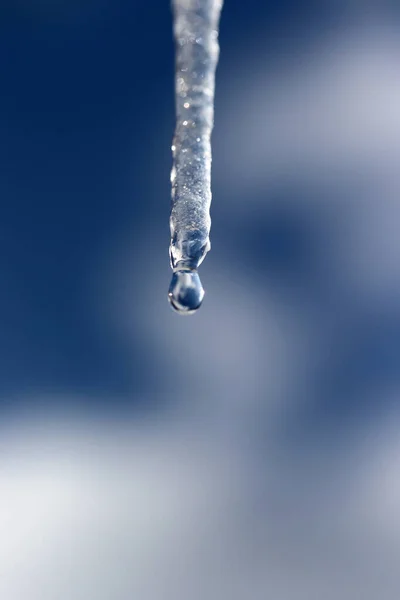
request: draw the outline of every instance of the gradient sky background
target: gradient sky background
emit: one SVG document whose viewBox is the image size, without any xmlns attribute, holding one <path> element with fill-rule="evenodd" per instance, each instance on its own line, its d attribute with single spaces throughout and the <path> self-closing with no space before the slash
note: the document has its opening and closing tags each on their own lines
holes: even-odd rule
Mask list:
<svg viewBox="0 0 400 600">
<path fill-rule="evenodd" d="M 276 600 L 399 599 L 400 583 L 396 557 L 400 556 L 400 419 L 399 410 L 400 358 L 400 198 L 400 74 L 399 9 L 396 2 L 226 0 L 221 23 L 221 57 L 218 69 L 213 163 L 212 250 L 201 268 L 207 295 L 199 314 L 186 319 L 173 314 L 167 302 L 171 145 L 174 123 L 172 23 L 169 2 L 158 0 L 3 0 L 0 7 L 0 524 L 0 597 L 9 600 L 229 599 L 265 598 L 267 589 Z"/>
</svg>

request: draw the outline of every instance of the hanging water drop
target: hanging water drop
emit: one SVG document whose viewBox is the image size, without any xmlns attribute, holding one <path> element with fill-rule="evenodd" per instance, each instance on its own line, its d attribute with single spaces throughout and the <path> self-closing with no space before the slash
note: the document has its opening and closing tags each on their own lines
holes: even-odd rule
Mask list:
<svg viewBox="0 0 400 600">
<path fill-rule="evenodd" d="M 201 306 L 204 296 L 204 291 L 197 270 L 178 270 L 173 273 L 168 296 L 172 307 L 180 314 L 192 314 Z"/>
<path fill-rule="evenodd" d="M 205 295 L 197 270 L 210 248 L 211 161 L 211 135 L 214 117 L 214 103 L 215 73 L 219 54 L 218 31 L 222 0 L 172 0 L 174 15 L 174 31 L 176 50 L 175 94 L 176 100 L 176 126 L 172 149 L 173 153 L 172 184 L 172 201 L 170 221 L 171 234 L 170 257 L 171 267 L 174 271 L 168 295 L 172 306 L 181 314 L 193 314 L 200 306 Z"/>
</svg>

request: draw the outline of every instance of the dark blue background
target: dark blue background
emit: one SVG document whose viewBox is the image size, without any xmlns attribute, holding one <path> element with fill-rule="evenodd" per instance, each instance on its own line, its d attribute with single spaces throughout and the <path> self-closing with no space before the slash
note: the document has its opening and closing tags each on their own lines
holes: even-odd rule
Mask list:
<svg viewBox="0 0 400 600">
<path fill-rule="evenodd" d="M 96 314 L 94 292 L 107 297 L 106 284 L 92 284 L 101 263 L 127 229 L 137 239 L 149 231 L 149 246 L 141 245 L 125 260 L 132 270 L 132 311 L 139 314 L 149 301 L 140 290 L 147 262 L 157 266 L 160 275 L 145 292 L 160 297 L 158 323 L 180 318 L 170 312 L 165 298 L 169 280 L 168 239 L 170 147 L 174 124 L 172 23 L 169 2 L 158 0 L 39 2 L 3 0 L 0 9 L 0 394 L 2 406 L 14 407 L 20 402 L 37 402 L 37 394 L 54 394 L 54 402 L 65 402 L 63 394 L 73 394 L 83 402 L 107 406 L 110 396 L 114 406 L 139 403 L 137 392 L 162 396 L 163 386 L 149 340 L 140 332 L 133 336 L 133 354 L 128 355 L 120 337 L 99 325 L 103 303 Z M 298 209 L 284 201 L 298 194 L 288 183 L 284 190 L 258 190 L 271 199 L 263 221 L 257 220 L 240 233 L 224 221 L 230 202 L 221 185 L 214 188 L 213 223 L 213 252 L 204 264 L 223 255 L 224 240 L 242 234 L 247 249 L 231 246 L 232 279 L 257 261 L 258 274 L 277 296 L 312 313 L 326 331 L 325 358 L 317 369 L 308 374 L 298 392 L 308 400 L 296 416 L 296 423 L 326 422 L 327 426 L 372 408 L 369 398 L 374 386 L 397 382 L 400 323 L 397 308 L 377 307 L 349 298 L 324 272 L 324 234 L 329 215 L 311 218 L 306 208 Z M 218 76 L 230 81 L 233 96 L 235 66 L 254 38 L 263 46 L 265 64 L 281 61 L 301 65 L 313 40 L 351 24 L 356 17 L 348 3 L 301 2 L 289 1 L 226 0 L 221 27 L 221 58 Z M 218 112 L 224 110 L 222 94 L 217 93 L 214 170 L 224 169 L 223 142 L 218 136 Z M 213 294 L 210 288 L 206 301 L 212 311 Z M 184 335 L 191 335 L 189 321 Z M 144 409 L 152 403 L 143 399 Z"/>
</svg>

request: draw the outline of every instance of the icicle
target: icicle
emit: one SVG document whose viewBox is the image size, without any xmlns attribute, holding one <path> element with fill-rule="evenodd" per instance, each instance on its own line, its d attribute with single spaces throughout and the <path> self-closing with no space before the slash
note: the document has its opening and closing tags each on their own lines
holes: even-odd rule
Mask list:
<svg viewBox="0 0 400 600">
<path fill-rule="evenodd" d="M 172 147 L 173 157 L 173 166 L 171 174 L 172 192 L 172 204 L 170 221 L 171 237 L 170 254 L 171 266 L 174 272 L 169 291 L 169 298 L 172 305 L 178 312 L 188 314 L 198 309 L 204 297 L 204 292 L 197 270 L 210 248 L 211 160 L 211 133 L 213 129 L 215 74 L 219 54 L 218 31 L 222 0 L 173 0 L 175 42 L 176 46 L 176 129 Z"/>
</svg>

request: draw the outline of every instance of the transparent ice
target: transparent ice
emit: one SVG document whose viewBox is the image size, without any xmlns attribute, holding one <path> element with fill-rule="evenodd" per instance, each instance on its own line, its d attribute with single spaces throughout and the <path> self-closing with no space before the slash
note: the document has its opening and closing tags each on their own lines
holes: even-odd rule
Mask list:
<svg viewBox="0 0 400 600">
<path fill-rule="evenodd" d="M 173 166 L 171 174 L 172 192 L 172 203 L 170 221 L 171 236 L 170 255 L 171 266 L 174 272 L 169 291 L 169 299 L 174 309 L 183 314 L 189 314 L 198 309 L 205 295 L 197 270 L 210 248 L 211 161 L 211 135 L 214 117 L 214 103 L 215 73 L 219 55 L 218 34 L 219 21 L 223 0 L 173 0 L 174 26 L 176 57 L 175 89 L 176 93 L 176 128 L 172 147 L 173 157 Z"/>
</svg>

